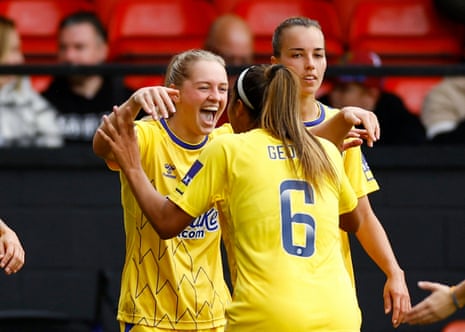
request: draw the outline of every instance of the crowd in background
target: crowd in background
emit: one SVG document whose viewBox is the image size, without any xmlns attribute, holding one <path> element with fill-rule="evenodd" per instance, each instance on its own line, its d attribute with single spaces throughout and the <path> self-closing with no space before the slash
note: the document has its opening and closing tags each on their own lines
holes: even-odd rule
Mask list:
<svg viewBox="0 0 465 332">
<path fill-rule="evenodd" d="M 132 96 L 134 91 L 118 78 L 110 76 L 75 74 L 68 77 L 55 77 L 43 91 L 36 91 L 28 76 L 0 75 L 0 147 L 41 147 L 54 148 L 78 144 L 90 145 L 103 115 L 110 112 L 113 105 L 118 105 Z M 382 137 L 377 145 L 457 144 L 465 143 L 465 76 L 446 77 L 426 95 L 419 114 L 414 114 L 406 105 L 403 98 L 385 89 L 383 78 L 364 75 L 343 75 L 326 79 L 327 84 L 324 90 L 318 94 L 318 101 L 333 108 L 342 108 L 349 105 L 372 110 L 378 117 L 382 130 Z M 106 62 L 110 52 L 106 27 L 98 14 L 86 11 L 78 11 L 64 18 L 60 23 L 57 35 L 58 52 L 57 57 L 60 63 L 71 65 L 98 65 Z M 220 15 L 212 25 L 205 39 L 204 48 L 222 56 L 228 66 L 247 66 L 255 63 L 254 37 L 251 29 L 241 17 L 231 14 Z M 463 282 L 452 288 L 438 283 L 422 282 L 420 287 L 434 292 L 410 314 L 409 323 L 426 324 L 442 319 L 464 306 Z M 21 50 L 21 37 L 13 20 L 7 17 L 0 17 L 0 64 L 25 64 L 25 57 Z M 383 66 L 383 61 L 376 52 L 353 50 L 338 58 L 337 63 L 344 65 Z M 17 272 L 24 264 L 24 251 L 15 233 L 0 220 L 0 241 L 7 237 L 14 238 L 19 262 L 14 268 L 2 262 L 0 266 L 8 274 Z M 457 8 L 449 19 L 459 21 L 463 18 Z M 230 84 L 236 80 L 235 75 L 230 75 Z M 226 114 L 218 124 L 228 121 Z M 443 13 L 447 13 L 447 9 L 437 7 Z M 2 251 L 0 258 L 6 259 Z"/>
<path fill-rule="evenodd" d="M 0 147 L 59 147 L 79 143 L 89 144 L 102 115 L 111 111 L 111 107 L 127 99 L 135 89 L 122 79 L 115 76 L 87 75 L 76 74 L 69 77 L 56 77 L 38 90 L 28 77 L 0 76 Z M 456 144 L 465 142 L 464 127 L 465 112 L 460 107 L 465 97 L 464 76 L 447 77 L 431 90 L 424 100 L 421 110 L 417 113 L 410 108 L 404 97 L 386 88 L 383 77 L 356 75 L 344 75 L 327 78 L 319 93 L 322 102 L 337 108 L 349 105 L 360 106 L 375 112 L 380 121 L 383 133 L 378 145 Z M 73 65 L 98 65 L 110 60 L 111 46 L 107 32 L 111 18 L 111 9 L 116 7 L 118 1 L 109 1 L 103 9 L 103 1 L 95 1 L 95 12 L 84 11 L 70 14 L 60 22 L 56 35 L 58 48 L 56 56 L 59 63 Z M 256 55 L 253 32 L 246 20 L 235 14 L 227 12 L 219 16 L 211 25 L 203 44 L 205 48 L 223 56 L 228 66 L 241 66 L 258 62 Z M 0 65 L 25 64 L 25 55 L 21 50 L 21 36 L 12 18 L 4 17 L 0 22 L 0 34 L 4 37 L 0 46 Z M 331 62 L 344 65 L 383 66 L 383 61 L 377 53 L 365 50 L 351 50 Z M 433 2 L 440 15 L 451 21 L 463 23 L 463 7 L 450 0 L 445 3 L 438 1 Z M 227 121 L 225 114 L 218 124 Z M 456 7 L 448 9 L 447 5 Z M 162 83 L 160 76 L 157 82 Z M 231 75 L 232 83 L 235 76 Z"/>
</svg>

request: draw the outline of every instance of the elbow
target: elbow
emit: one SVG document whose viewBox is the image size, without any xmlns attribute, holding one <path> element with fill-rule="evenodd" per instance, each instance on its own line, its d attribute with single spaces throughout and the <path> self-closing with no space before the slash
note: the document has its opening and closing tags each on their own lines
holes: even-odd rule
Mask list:
<svg viewBox="0 0 465 332">
<path fill-rule="evenodd" d="M 340 218 L 339 223 L 339 227 L 343 230 L 349 233 L 355 233 L 359 230 L 361 222 L 360 223 L 360 218 L 358 218 L 357 214 L 351 213 L 346 213 L 348 214 L 341 215 Z"/>
<path fill-rule="evenodd" d="M 158 223 L 149 218 L 149 220 L 153 228 L 157 233 L 160 238 L 160 239 L 165 240 L 171 239 L 179 234 L 180 233 L 175 231 L 169 227 L 163 227 L 167 225 L 161 225 Z"/>
<path fill-rule="evenodd" d="M 170 239 L 176 236 L 178 234 L 172 233 L 174 232 L 164 231 L 157 231 L 158 234 L 161 239 L 166 240 Z"/>
</svg>

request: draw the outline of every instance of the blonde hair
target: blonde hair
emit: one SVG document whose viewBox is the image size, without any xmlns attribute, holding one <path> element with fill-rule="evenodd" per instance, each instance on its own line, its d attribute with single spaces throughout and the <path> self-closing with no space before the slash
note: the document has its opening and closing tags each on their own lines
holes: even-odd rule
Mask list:
<svg viewBox="0 0 465 332">
<path fill-rule="evenodd" d="M 224 67 L 226 67 L 225 62 L 223 58 L 209 51 L 198 49 L 193 49 L 178 54 L 173 57 L 168 65 L 167 70 L 165 76 L 165 86 L 169 86 L 172 84 L 177 87 L 181 86 L 184 81 L 190 78 L 192 64 L 202 60 L 211 61 L 215 61 Z"/>
</svg>

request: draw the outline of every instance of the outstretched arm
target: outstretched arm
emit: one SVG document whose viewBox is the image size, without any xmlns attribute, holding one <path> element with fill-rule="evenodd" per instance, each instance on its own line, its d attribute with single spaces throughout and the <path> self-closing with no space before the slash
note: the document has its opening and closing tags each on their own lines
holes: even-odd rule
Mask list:
<svg viewBox="0 0 465 332">
<path fill-rule="evenodd" d="M 132 124 L 141 109 L 142 109 L 153 117 L 156 121 L 159 116 L 166 117 L 170 114 L 176 112 L 171 98 L 177 98 L 179 94 L 178 90 L 160 86 L 154 86 L 152 87 L 145 87 L 140 89 L 133 93 L 133 95 L 120 106 L 114 106 L 113 109 L 125 114 L 124 119 L 128 123 Z M 114 161 L 114 158 L 111 152 L 111 148 L 101 135 L 98 130 L 93 137 L 93 150 L 96 155 L 108 161 Z M 111 113 L 108 117 L 113 126 L 115 123 L 114 113 Z M 103 121 L 99 127 L 104 132 L 108 131 L 107 127 Z"/>
<path fill-rule="evenodd" d="M 130 120 L 131 116 L 129 111 L 114 109 L 112 121 L 109 116 L 104 116 L 102 125 L 105 129 L 99 128 L 98 133 L 105 142 L 110 148 L 113 156 L 129 182 L 132 191 L 136 199 L 144 214 L 150 222 L 161 238 L 169 238 L 177 235 L 191 222 L 193 217 L 186 213 L 176 205 L 158 192 L 155 189 L 146 175 L 141 164 L 134 126 Z"/>
<path fill-rule="evenodd" d="M 362 210 L 362 221 L 358 230 L 355 235 L 365 251 L 384 273 L 387 279 L 385 284 L 383 293 L 385 314 L 392 312 L 392 323 L 394 327 L 398 327 L 411 307 L 411 302 L 403 270 L 400 267 L 395 256 L 388 238 L 384 229 L 372 209 L 367 195 L 359 198 L 358 205 Z"/>
<path fill-rule="evenodd" d="M 439 283 L 424 281 L 420 281 L 417 285 L 421 288 L 432 292 L 429 296 L 414 306 L 410 312 L 406 316 L 404 322 L 412 325 L 417 324 L 431 324 L 446 318 L 465 306 L 465 279 L 457 285 L 452 287 Z"/>
<path fill-rule="evenodd" d="M 311 128 L 312 133 L 316 135 L 327 139 L 334 143 L 341 151 L 348 148 L 362 144 L 362 139 L 366 139 L 368 146 L 372 147 L 374 142 L 378 140 L 380 136 L 380 128 L 378 120 L 374 113 L 358 107 L 344 107 L 343 109 L 328 120 L 317 126 Z M 354 130 L 353 127 L 357 125 L 361 125 L 366 129 L 360 130 Z M 351 143 L 345 143 L 344 140 L 349 137 L 355 138 L 349 142 Z"/>
<path fill-rule="evenodd" d="M 0 219 L 0 268 L 4 269 L 5 273 L 9 275 L 17 272 L 24 266 L 25 253 L 23 248 L 18 237 L 14 231 L 6 225 L 4 221 Z"/>
</svg>

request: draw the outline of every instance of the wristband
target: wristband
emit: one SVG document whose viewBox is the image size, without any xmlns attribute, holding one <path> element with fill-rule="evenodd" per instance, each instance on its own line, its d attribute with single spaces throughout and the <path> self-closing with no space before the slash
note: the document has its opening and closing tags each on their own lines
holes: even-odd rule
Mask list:
<svg viewBox="0 0 465 332">
<path fill-rule="evenodd" d="M 452 299 L 453 302 L 457 310 L 460 310 L 461 308 L 459 304 L 458 300 L 454 291 L 455 290 L 455 286 L 451 286 L 450 288 L 450 292 Z"/>
</svg>

